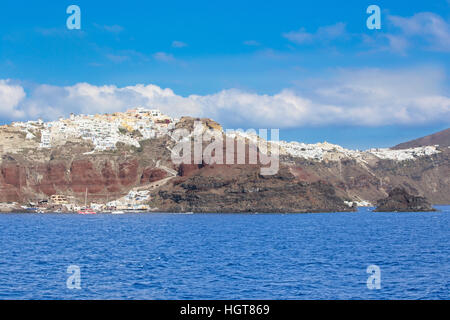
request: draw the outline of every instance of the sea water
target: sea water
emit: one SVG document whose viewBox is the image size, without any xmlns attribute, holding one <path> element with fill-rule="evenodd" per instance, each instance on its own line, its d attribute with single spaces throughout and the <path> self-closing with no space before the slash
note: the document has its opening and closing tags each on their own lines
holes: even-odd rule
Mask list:
<svg viewBox="0 0 450 320">
<path fill-rule="evenodd" d="M 440 212 L 422 213 L 374 213 L 365 207 L 354 213 L 277 214 L 141 214 L 120 215 L 20 214 L 0 214 L 0 299 L 450 299 L 450 206 L 439 206 Z M 379 267 L 379 289 L 369 289 L 367 268 L 372 265 Z M 70 285 L 74 276 L 78 278 L 79 290 Z"/>
</svg>

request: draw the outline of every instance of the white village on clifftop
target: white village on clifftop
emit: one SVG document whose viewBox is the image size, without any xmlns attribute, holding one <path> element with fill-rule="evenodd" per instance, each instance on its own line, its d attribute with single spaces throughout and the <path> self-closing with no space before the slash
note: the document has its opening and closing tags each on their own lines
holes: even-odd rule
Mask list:
<svg viewBox="0 0 450 320">
<path fill-rule="evenodd" d="M 32 132 L 40 130 L 41 139 L 40 148 L 50 148 L 56 145 L 62 145 L 71 138 L 76 138 L 80 137 L 93 143 L 96 151 L 114 150 L 118 142 L 139 147 L 139 140 L 145 140 L 159 137 L 168 133 L 168 131 L 174 129 L 175 125 L 178 120 L 162 114 L 159 110 L 152 110 L 138 107 L 123 113 L 119 112 L 111 114 L 81 115 L 77 115 L 71 114 L 69 119 L 60 118 L 59 120 L 45 123 L 41 120 L 24 122 L 16 122 L 11 125 L 16 127 L 20 127 L 25 134 L 27 139 L 32 139 L 36 137 Z M 139 139 L 134 139 L 122 133 L 137 131 L 141 134 Z"/>
<path fill-rule="evenodd" d="M 153 139 L 172 134 L 179 120 L 164 114 L 157 109 L 149 109 L 142 107 L 136 107 L 125 112 L 117 112 L 112 114 L 80 115 L 71 114 L 68 119 L 61 118 L 55 121 L 45 122 L 40 119 L 36 121 L 14 122 L 9 126 L 0 126 L 0 154 L 8 152 L 13 154 L 20 151 L 24 147 L 35 146 L 42 150 L 65 145 L 67 141 L 74 139 L 81 139 L 92 142 L 93 149 L 85 154 L 116 150 L 118 142 L 139 148 L 141 141 Z M 428 156 L 439 153 L 438 146 L 429 146 L 400 150 L 395 150 L 386 148 L 361 151 L 348 149 L 327 142 L 311 144 L 297 142 L 275 141 L 269 142 L 278 145 L 280 155 L 305 159 L 311 161 L 339 161 L 346 158 L 365 163 L 369 159 L 385 159 L 395 161 L 413 160 L 419 157 Z M 150 202 L 149 190 L 131 190 L 129 194 L 119 199 L 113 199 L 105 204 L 90 204 L 91 209 L 102 210 L 106 208 L 113 208 L 119 210 L 150 210 L 149 206 L 144 203 Z M 1 129 L 12 127 L 21 131 L 25 136 L 26 143 L 19 144 L 1 138 Z M 254 133 L 236 130 L 238 131 L 226 131 L 228 136 L 239 139 L 247 139 L 254 142 L 262 139 Z M 68 210 L 76 210 L 81 208 L 75 206 L 66 196 L 54 195 L 48 200 L 66 206 Z M 173 177 L 178 174 L 172 170 L 169 174 Z"/>
<path fill-rule="evenodd" d="M 57 121 L 45 122 L 40 119 L 36 121 L 18 122 L 13 122 L 11 126 L 18 127 L 26 134 L 26 139 L 31 140 L 36 138 L 36 134 L 40 135 L 40 148 L 49 148 L 64 144 L 72 138 L 80 138 L 91 141 L 94 146 L 94 151 L 114 150 L 119 142 L 137 147 L 141 146 L 140 141 L 157 138 L 171 133 L 179 119 L 175 119 L 156 109 L 148 109 L 141 107 L 137 107 L 124 112 L 117 112 L 112 114 L 78 115 L 71 114 L 69 119 L 61 118 Z M 349 158 L 360 159 L 364 155 L 370 154 L 380 159 L 388 159 L 398 161 L 412 160 L 418 157 L 431 155 L 439 152 L 436 146 L 428 146 L 409 149 L 397 150 L 386 148 L 375 148 L 364 151 L 346 149 L 340 146 L 326 142 L 313 144 L 309 144 L 298 142 L 270 141 L 279 145 L 281 154 L 287 154 L 291 156 L 319 161 L 329 158 L 328 156 L 339 154 L 339 158 Z M 254 141 L 261 139 L 255 134 L 237 130 L 227 134 L 233 137 L 244 138 Z M 138 136 L 132 137 L 125 133 L 139 132 Z"/>
</svg>

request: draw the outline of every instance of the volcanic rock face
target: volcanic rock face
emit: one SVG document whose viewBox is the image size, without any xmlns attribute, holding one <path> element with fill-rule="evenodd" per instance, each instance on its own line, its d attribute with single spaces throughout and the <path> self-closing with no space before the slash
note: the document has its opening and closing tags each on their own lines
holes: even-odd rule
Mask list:
<svg viewBox="0 0 450 320">
<path fill-rule="evenodd" d="M 416 196 L 411 195 L 401 188 L 395 188 L 390 192 L 388 197 L 377 202 L 377 208 L 373 211 L 378 212 L 419 212 L 436 211 L 431 205 L 424 197 Z"/>
<path fill-rule="evenodd" d="M 14 202 L 25 203 L 32 201 L 49 198 L 51 195 L 58 194 L 75 197 L 79 203 L 84 203 L 84 196 L 87 190 L 88 196 L 88 201 L 97 202 L 104 202 L 118 198 L 127 194 L 132 188 L 149 184 L 164 179 L 167 175 L 166 171 L 156 168 L 156 162 L 159 158 L 165 164 L 170 166 L 170 162 L 164 161 L 169 158 L 169 152 L 165 147 L 165 140 L 156 139 L 153 144 L 143 142 L 143 150 L 139 153 L 124 147 L 114 152 L 108 152 L 93 154 L 83 154 L 90 149 L 83 145 L 69 144 L 64 148 L 48 151 L 36 149 L 31 156 L 24 152 L 11 155 L 4 154 L 0 160 L 0 202 Z"/>
<path fill-rule="evenodd" d="M 159 191 L 154 200 L 157 206 L 171 212 L 224 212 L 228 213 L 249 212 L 299 212 L 318 212 L 351 211 L 355 209 L 347 206 L 342 199 L 335 194 L 335 190 L 330 184 L 320 181 L 309 183 L 300 181 L 285 167 L 281 168 L 280 172 L 273 176 L 261 176 L 257 166 L 228 165 L 205 166 L 189 176 L 177 179 L 173 184 Z"/>
<path fill-rule="evenodd" d="M 26 185 L 26 182 L 24 173 L 24 169 L 17 164 L 18 163 L 10 162 L 5 164 L 0 167 L 0 202 L 10 202 L 17 201 L 21 196 L 23 191 L 22 187 Z"/>
</svg>

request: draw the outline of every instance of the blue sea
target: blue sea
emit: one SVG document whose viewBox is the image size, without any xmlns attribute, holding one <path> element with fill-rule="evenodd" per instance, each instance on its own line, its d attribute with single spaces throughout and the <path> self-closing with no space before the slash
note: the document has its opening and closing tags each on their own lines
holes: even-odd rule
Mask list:
<svg viewBox="0 0 450 320">
<path fill-rule="evenodd" d="M 439 206 L 440 212 L 426 213 L 373 213 L 366 207 L 354 213 L 278 214 L 138 214 L 120 215 L 0 214 L 0 299 L 450 299 L 450 206 Z M 380 289 L 367 289 L 368 265 L 376 265 L 379 269 Z M 69 289 L 67 285 L 69 265 L 79 267 L 80 289 Z"/>
</svg>

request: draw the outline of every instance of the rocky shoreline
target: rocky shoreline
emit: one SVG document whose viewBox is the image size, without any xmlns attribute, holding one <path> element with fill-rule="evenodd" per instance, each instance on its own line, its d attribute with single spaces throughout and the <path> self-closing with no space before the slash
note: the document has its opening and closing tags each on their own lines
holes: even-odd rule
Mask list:
<svg viewBox="0 0 450 320">
<path fill-rule="evenodd" d="M 410 194 L 405 190 L 401 188 L 396 188 L 389 192 L 389 197 L 377 201 L 377 206 L 374 212 L 432 212 L 437 211 L 429 202 L 426 198 L 419 196 L 415 196 Z"/>
</svg>

